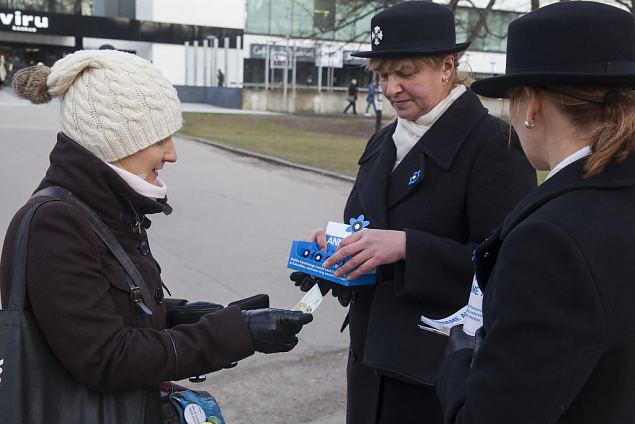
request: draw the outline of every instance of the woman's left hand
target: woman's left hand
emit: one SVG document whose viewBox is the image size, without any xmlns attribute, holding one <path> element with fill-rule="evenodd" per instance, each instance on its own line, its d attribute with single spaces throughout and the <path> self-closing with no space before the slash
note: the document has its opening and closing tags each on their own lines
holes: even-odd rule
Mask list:
<svg viewBox="0 0 635 424">
<path fill-rule="evenodd" d="M 328 268 L 350 256 L 350 260 L 335 272 L 335 276 L 340 277 L 348 273 L 347 280 L 351 280 L 371 271 L 378 266 L 396 262 L 405 258 L 406 248 L 406 237 L 405 232 L 389 230 L 366 229 L 366 230 L 355 233 L 341 241 L 336 253 L 323 263 L 323 267 Z"/>
</svg>

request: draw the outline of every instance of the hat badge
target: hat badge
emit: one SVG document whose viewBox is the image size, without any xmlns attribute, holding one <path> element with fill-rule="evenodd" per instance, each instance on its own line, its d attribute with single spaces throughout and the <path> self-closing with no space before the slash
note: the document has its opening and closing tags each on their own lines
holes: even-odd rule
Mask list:
<svg viewBox="0 0 635 424">
<path fill-rule="evenodd" d="M 375 45 L 379 45 L 380 43 L 383 39 L 383 33 L 380 27 L 376 25 L 371 33 L 371 42 L 375 44 Z"/>
</svg>

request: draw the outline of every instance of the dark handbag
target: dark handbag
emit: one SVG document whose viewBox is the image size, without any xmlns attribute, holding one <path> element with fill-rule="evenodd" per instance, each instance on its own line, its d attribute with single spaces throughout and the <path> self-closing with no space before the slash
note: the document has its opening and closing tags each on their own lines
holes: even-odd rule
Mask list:
<svg viewBox="0 0 635 424">
<path fill-rule="evenodd" d="M 40 331 L 31 311 L 25 308 L 26 300 L 26 281 L 27 249 L 30 223 L 34 214 L 42 204 L 60 199 L 56 195 L 63 189 L 55 188 L 44 193 L 36 193 L 18 227 L 13 247 L 9 276 L 10 289 L 7 309 L 0 311 L 0 399 L 0 423 L 33 424 L 38 423 L 63 424 L 70 423 L 112 424 L 132 424 L 159 423 L 163 420 L 157 389 L 142 389 L 110 394 L 100 394 L 92 391 L 75 380 L 54 355 Z M 148 404 L 155 401 L 152 391 L 156 391 L 156 408 L 148 408 Z M 146 410 L 156 410 L 156 416 L 146 416 Z M 142 293 L 145 286 L 137 288 Z M 80 202 L 76 198 L 68 202 Z M 93 227 L 98 234 L 101 229 Z M 65 196 L 73 196 L 68 191 Z"/>
</svg>

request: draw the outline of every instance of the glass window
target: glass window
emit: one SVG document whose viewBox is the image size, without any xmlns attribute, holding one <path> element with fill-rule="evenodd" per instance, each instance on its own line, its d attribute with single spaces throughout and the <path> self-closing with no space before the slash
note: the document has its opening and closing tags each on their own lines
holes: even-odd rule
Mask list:
<svg viewBox="0 0 635 424">
<path fill-rule="evenodd" d="M 510 22 L 520 16 L 520 13 L 493 10 L 488 13 L 485 25 L 480 28 L 477 36 L 473 40 L 469 50 L 493 52 L 505 52 L 506 48 L 507 29 Z M 460 8 L 455 12 L 456 22 L 457 42 L 462 42 L 468 39 L 471 33 L 479 21 L 481 9 L 468 8 Z"/>
<path fill-rule="evenodd" d="M 270 18 L 271 0 L 249 0 L 247 3 L 247 8 L 246 31 L 254 33 L 269 34 L 270 32 Z"/>
<path fill-rule="evenodd" d="M 92 15 L 92 0 L 0 0 L 0 7 L 7 9 L 15 9 L 41 11 L 45 12 L 75 14 Z"/>
</svg>

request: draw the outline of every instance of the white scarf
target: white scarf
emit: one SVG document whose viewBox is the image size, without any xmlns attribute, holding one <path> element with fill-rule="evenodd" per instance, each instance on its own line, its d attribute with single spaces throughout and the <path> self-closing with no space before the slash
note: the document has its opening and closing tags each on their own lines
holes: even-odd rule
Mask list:
<svg viewBox="0 0 635 424">
<path fill-rule="evenodd" d="M 442 100 L 431 110 L 414 121 L 398 118 L 396 128 L 393 135 L 393 140 L 396 147 L 396 160 L 393 167 L 393 171 L 424 134 L 428 131 L 443 113 L 466 91 L 466 87 L 462 85 L 458 85 Z"/>
<path fill-rule="evenodd" d="M 157 177 L 156 180 L 159 185 L 155 185 L 132 173 L 122 168 L 113 165 L 109 163 L 105 163 L 110 167 L 136 192 L 144 196 L 156 199 L 161 199 L 166 196 L 167 188 L 164 182 Z"/>
</svg>

